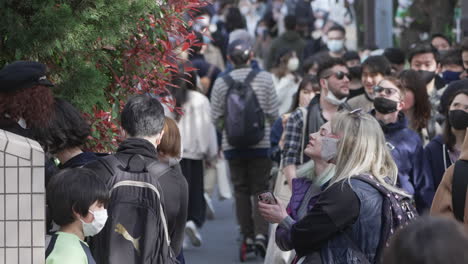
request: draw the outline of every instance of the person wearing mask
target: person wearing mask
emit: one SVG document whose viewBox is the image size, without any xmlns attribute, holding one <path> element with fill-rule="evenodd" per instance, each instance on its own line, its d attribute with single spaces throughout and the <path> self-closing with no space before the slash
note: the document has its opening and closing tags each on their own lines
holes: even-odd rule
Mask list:
<svg viewBox="0 0 468 264">
<path fill-rule="evenodd" d="M 407 127 L 407 119 L 403 113 L 405 94 L 403 88 L 399 79 L 392 77 L 386 77 L 374 87 L 375 91 L 374 108 L 371 113 L 378 121 L 386 138 L 387 144 L 398 168 L 398 185 L 410 195 L 414 195 L 417 208 L 421 212 L 429 208 L 432 200 L 433 189 L 423 171 L 422 163 L 423 161 L 423 150 L 422 141 L 417 133 Z"/>
<path fill-rule="evenodd" d="M 252 46 L 246 41 L 239 39 L 230 44 L 228 50 L 228 58 L 236 68 L 225 77 L 218 78 L 214 85 L 211 100 L 211 116 L 218 132 L 222 133 L 222 149 L 226 160 L 228 161 L 232 183 L 233 183 L 237 217 L 242 237 L 241 248 L 256 248 L 259 253 L 264 256 L 267 242 L 268 225 L 254 208 L 257 200 L 257 193 L 266 190 L 268 186 L 271 167 L 271 161 L 268 156 L 268 151 L 270 147 L 270 136 L 271 126 L 278 117 L 278 110 L 279 102 L 275 91 L 271 74 L 265 71 L 257 71 L 248 66 L 253 57 Z M 244 83 L 248 81 L 264 114 L 265 122 L 263 137 L 256 144 L 245 147 L 234 146 L 229 143 L 225 123 L 230 118 L 226 104 L 229 87 L 229 77 L 232 83 L 236 81 Z M 206 137 L 205 133 L 202 137 Z"/>
<path fill-rule="evenodd" d="M 426 84 L 426 89 L 430 99 L 433 111 L 437 111 L 440 98 L 440 94 L 438 94 L 438 90 L 442 89 L 445 85 L 444 80 L 438 75 L 440 68 L 439 60 L 440 60 L 438 51 L 429 43 L 419 43 L 411 46 L 408 56 L 408 61 L 410 65 L 410 68 L 419 72 L 423 80 Z"/>
<path fill-rule="evenodd" d="M 326 40 L 327 47 L 329 51 L 328 53 L 331 57 L 340 58 L 345 54 L 346 50 L 345 44 L 346 38 L 346 32 L 344 28 L 342 26 L 338 25 L 333 25 L 335 26 L 330 27 L 327 33 L 327 42 Z"/>
<path fill-rule="evenodd" d="M 404 104 L 402 111 L 405 115 L 408 121 L 408 127 L 414 131 L 417 132 L 423 142 L 424 147 L 434 137 L 435 137 L 439 127 L 435 119 L 431 118 L 431 107 L 424 83 L 420 77 L 419 73 L 413 70 L 405 70 L 400 73 L 399 78 L 405 92 Z"/>
<path fill-rule="evenodd" d="M 441 57 L 441 68 L 442 78 L 447 85 L 454 81 L 460 80 L 460 78 L 464 71 L 464 68 L 462 58 L 462 51 L 459 49 L 453 49 L 446 52 Z"/>
<path fill-rule="evenodd" d="M 210 167 L 217 155 L 216 131 L 211 121 L 211 108 L 208 98 L 201 93 L 197 91 L 196 82 L 196 71 L 185 72 L 181 71 L 173 74 L 171 83 L 177 87 L 170 87 L 169 90 L 175 98 L 176 106 L 181 108 L 184 114 L 177 114 L 176 118 L 180 131 L 183 149 L 180 165 L 183 173 L 188 183 L 189 191 L 188 214 L 186 228 L 186 233 L 192 244 L 198 247 L 202 245 L 202 237 L 198 230 L 202 227 L 205 221 L 206 214 L 206 204 L 204 196 L 204 162 L 206 161 Z"/>
<path fill-rule="evenodd" d="M 301 165 L 301 160 L 307 161 L 307 158 L 301 158 L 302 151 L 301 146 L 302 139 L 308 139 L 309 134 L 317 132 L 321 126 L 328 121 L 342 108 L 351 109 L 346 103 L 347 96 L 349 95 L 349 80 L 350 82 L 349 72 L 344 61 L 339 58 L 329 58 L 320 65 L 317 75 L 318 76 L 321 90 L 319 95 L 317 95 L 312 99 L 307 107 L 307 113 L 304 117 L 302 110 L 298 109 L 291 113 L 286 124 L 284 138 L 284 146 L 282 159 L 283 167 L 283 173 L 291 189 L 291 180 L 296 177 L 296 166 Z M 305 135 L 303 132 L 305 125 Z"/>
<path fill-rule="evenodd" d="M 358 52 L 354 51 L 348 51 L 344 54 L 343 58 L 346 62 L 348 68 L 350 72 L 351 77 L 350 84 L 350 96 L 349 94 L 348 100 L 349 100 L 354 97 L 358 96 L 365 93 L 364 89 L 361 83 L 362 68 L 361 63 L 361 61 Z"/>
<path fill-rule="evenodd" d="M 446 36 L 440 33 L 437 33 L 432 35 L 430 41 L 431 45 L 435 47 L 437 50 L 442 56 L 451 49 L 451 43 L 450 39 Z"/>
<path fill-rule="evenodd" d="M 305 41 L 301 37 L 296 31 L 296 17 L 292 15 L 287 15 L 284 19 L 285 26 L 287 31 L 285 32 L 277 38 L 273 40 L 268 55 L 265 60 L 265 67 L 269 72 L 273 68 L 275 60 L 275 56 L 278 56 L 279 51 L 282 47 L 286 47 L 290 48 L 296 52 L 296 54 L 302 54 L 305 45 Z"/>
<path fill-rule="evenodd" d="M 46 197 L 53 221 L 60 226 L 59 231 L 53 235 L 45 252 L 46 264 L 70 263 L 75 264 L 92 264 L 96 263 L 92 255 L 88 245 L 85 241 L 85 237 L 92 237 L 99 233 L 105 225 L 108 217 L 106 207 L 109 200 L 109 190 L 106 185 L 92 170 L 81 168 L 75 168 L 73 169 L 65 169 L 52 177 L 47 187 Z"/>
<path fill-rule="evenodd" d="M 438 187 L 444 173 L 460 156 L 463 141 L 465 137 L 468 117 L 468 80 L 460 80 L 462 81 L 453 82 L 444 93 L 444 98 L 448 96 L 447 107 L 444 107 L 444 113 L 446 120 L 442 134 L 435 137 L 424 149 L 424 170 L 427 177 L 431 180 L 432 185 L 434 192 Z"/>
<path fill-rule="evenodd" d="M 405 67 L 405 53 L 399 48 L 386 48 L 384 51 L 383 56 L 385 56 L 391 64 L 392 72 L 392 74 L 398 75 L 401 71 L 403 71 Z"/>
<path fill-rule="evenodd" d="M 296 54 L 292 49 L 286 48 L 281 48 L 278 52 L 278 54 L 274 68 L 271 71 L 273 78 L 273 82 L 278 98 L 282 98 L 279 108 L 279 114 L 281 115 L 287 113 L 291 108 L 292 102 L 294 94 L 297 93 L 298 85 L 299 87 L 300 78 L 297 73 L 297 71 L 299 68 L 299 60 Z"/>
<path fill-rule="evenodd" d="M 290 247 L 296 251 L 296 263 L 303 261 L 307 263 L 376 263 L 377 255 L 383 227 L 382 222 L 390 221 L 383 212 L 390 209 L 383 207 L 383 194 L 371 185 L 357 177 L 365 175 L 377 185 L 401 196 L 408 197 L 410 196 L 396 187 L 398 169 L 385 143 L 385 138 L 379 127 L 379 123 L 370 115 L 358 110 L 350 112 L 342 110 L 331 119 L 331 130 L 323 135 L 321 141 L 321 159 L 336 165 L 336 171 L 312 207 L 307 209 L 307 213 L 301 218 L 294 221 L 287 213 L 282 204 L 262 204 L 262 209 L 269 220 L 282 223 L 280 225 L 290 230 Z M 296 203 L 292 199 L 291 204 Z"/>
<path fill-rule="evenodd" d="M 462 44 L 461 42 L 462 58 L 463 64 L 465 71 L 465 73 L 463 77 L 466 78 L 468 69 L 468 38 L 464 38 Z"/>
<path fill-rule="evenodd" d="M 374 96 L 374 87 L 387 76 L 391 74 L 391 66 L 388 60 L 383 56 L 369 56 L 362 64 L 362 69 L 361 82 L 364 89 L 364 94 L 355 97 L 350 99 L 348 103 L 352 109 L 361 108 L 363 111 L 368 112 L 375 107 L 373 105 Z"/>
<path fill-rule="evenodd" d="M 157 148 L 158 156 L 159 161 L 167 163 L 171 166 L 171 173 L 164 174 L 160 179 L 160 183 L 165 201 L 167 224 L 168 222 L 168 230 L 171 240 L 171 247 L 178 260 L 182 263 L 185 263 L 182 251 L 182 247 L 184 236 L 184 230 L 187 219 L 189 193 L 187 180 L 185 178 L 180 167 L 179 162 L 181 158 L 181 136 L 176 121 L 166 116 L 163 130 L 165 134 Z"/>
<path fill-rule="evenodd" d="M 464 263 L 468 263 L 468 252 L 466 249 L 468 246 L 468 236 L 464 227 L 452 219 L 448 219 L 443 217 L 436 217 L 424 216 L 411 223 L 397 232 L 390 242 L 388 247 L 385 252 L 382 264 L 399 264 L 403 263 L 412 264 L 416 264 L 420 263 L 429 264 Z"/>
</svg>

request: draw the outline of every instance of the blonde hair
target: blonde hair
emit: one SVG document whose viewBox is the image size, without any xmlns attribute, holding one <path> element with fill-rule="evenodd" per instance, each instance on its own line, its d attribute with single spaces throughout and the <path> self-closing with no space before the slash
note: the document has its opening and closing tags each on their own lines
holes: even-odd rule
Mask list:
<svg viewBox="0 0 468 264">
<path fill-rule="evenodd" d="M 410 195 L 395 187 L 398 175 L 398 169 L 393 159 L 387 146 L 383 132 L 377 120 L 369 114 L 359 111 L 352 113 L 347 111 L 338 112 L 333 118 L 331 122 L 332 133 L 341 136 L 338 145 L 338 153 L 336 165 L 336 175 L 331 179 L 330 186 L 337 182 L 347 179 L 349 180 L 354 176 L 362 174 L 370 174 L 382 185 L 390 191 L 406 196 Z"/>
</svg>

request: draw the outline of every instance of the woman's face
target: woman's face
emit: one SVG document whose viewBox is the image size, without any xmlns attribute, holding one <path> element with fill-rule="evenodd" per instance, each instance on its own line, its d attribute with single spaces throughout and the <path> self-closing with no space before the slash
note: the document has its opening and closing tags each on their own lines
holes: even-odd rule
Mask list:
<svg viewBox="0 0 468 264">
<path fill-rule="evenodd" d="M 408 110 L 413 108 L 414 106 L 415 101 L 414 98 L 414 94 L 411 90 L 407 89 L 406 92 L 405 97 L 403 101 L 404 101 L 404 105 L 405 105 L 402 110 Z"/>
<path fill-rule="evenodd" d="M 321 160 L 321 154 L 322 138 L 327 135 L 331 133 L 331 127 L 330 122 L 326 122 L 328 123 L 323 124 L 320 129 L 316 132 L 309 135 L 309 141 L 304 151 L 305 154 L 313 160 Z"/>
<path fill-rule="evenodd" d="M 468 96 L 464 94 L 458 94 L 454 99 L 451 104 L 449 110 L 462 110 L 466 112 L 468 112 Z"/>
<path fill-rule="evenodd" d="M 308 106 L 310 102 L 315 96 L 315 92 L 314 92 L 312 83 L 308 83 L 304 88 L 300 90 L 299 97 L 299 106 L 304 107 Z"/>
</svg>

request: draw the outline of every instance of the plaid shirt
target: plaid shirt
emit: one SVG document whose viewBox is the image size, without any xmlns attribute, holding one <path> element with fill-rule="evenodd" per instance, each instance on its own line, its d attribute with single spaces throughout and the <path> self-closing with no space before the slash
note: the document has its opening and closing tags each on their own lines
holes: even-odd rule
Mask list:
<svg viewBox="0 0 468 264">
<path fill-rule="evenodd" d="M 285 167 L 289 165 L 300 165 L 300 156 L 302 152 L 300 148 L 301 148 L 302 140 L 303 135 L 302 134 L 304 123 L 304 117 L 302 111 L 297 108 L 290 116 L 288 119 L 285 130 L 285 139 L 282 158 L 283 166 Z"/>
</svg>

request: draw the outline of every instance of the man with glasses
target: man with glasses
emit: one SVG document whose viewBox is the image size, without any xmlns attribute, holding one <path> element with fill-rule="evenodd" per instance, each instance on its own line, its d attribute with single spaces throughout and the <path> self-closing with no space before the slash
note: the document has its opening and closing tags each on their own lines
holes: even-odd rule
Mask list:
<svg viewBox="0 0 468 264">
<path fill-rule="evenodd" d="M 382 128 L 387 141 L 387 145 L 393 157 L 398 168 L 398 186 L 410 194 L 414 195 L 418 211 L 421 212 L 429 208 L 431 204 L 431 187 L 425 179 L 422 169 L 422 163 L 423 151 L 422 142 L 418 134 L 407 127 L 407 119 L 401 111 L 404 106 L 404 93 L 400 81 L 393 77 L 387 77 L 378 83 L 374 88 L 374 109 L 370 112 L 379 122 Z"/>
<path fill-rule="evenodd" d="M 291 181 L 296 175 L 296 166 L 301 164 L 301 155 L 303 155 L 302 141 L 308 142 L 308 135 L 319 130 L 321 126 L 332 118 L 339 109 L 345 108 L 350 110 L 350 107 L 345 103 L 349 94 L 349 86 L 350 80 L 349 71 L 344 60 L 330 57 L 320 65 L 317 74 L 319 81 L 321 92 L 311 100 L 307 108 L 307 113 L 304 117 L 303 110 L 299 109 L 295 110 L 288 119 L 285 130 L 285 139 L 282 160 L 283 172 L 288 182 L 291 187 Z M 302 156 L 304 162 L 308 160 L 307 156 Z"/>
</svg>

